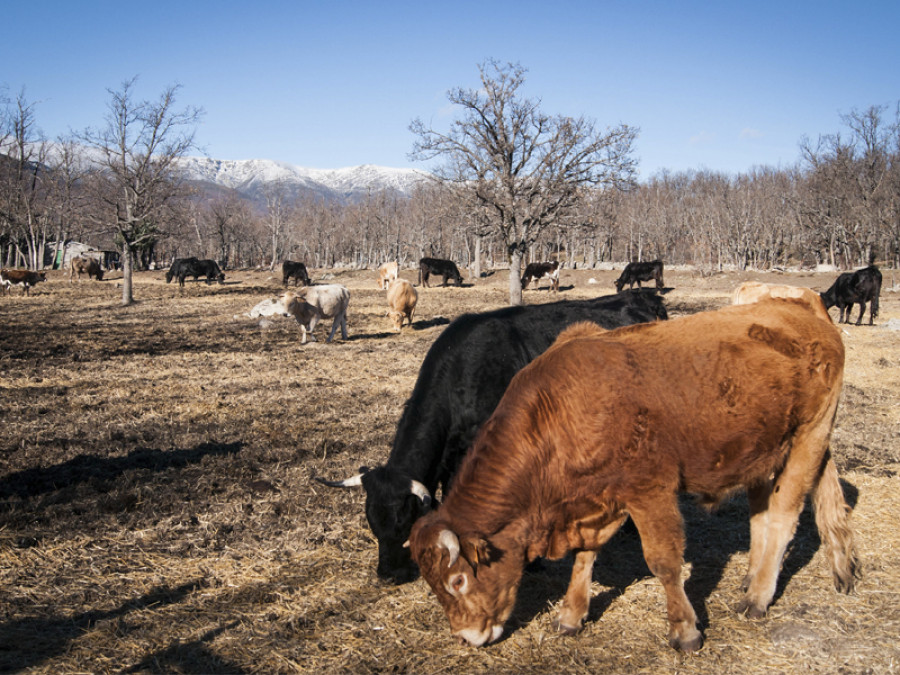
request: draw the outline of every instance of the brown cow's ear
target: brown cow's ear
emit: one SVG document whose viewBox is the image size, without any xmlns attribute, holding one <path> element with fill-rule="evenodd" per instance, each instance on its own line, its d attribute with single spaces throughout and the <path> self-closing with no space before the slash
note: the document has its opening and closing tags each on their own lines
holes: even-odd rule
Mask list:
<svg viewBox="0 0 900 675">
<path fill-rule="evenodd" d="M 494 550 L 490 543 L 483 537 L 479 535 L 471 535 L 465 537 L 460 541 L 461 551 L 463 556 L 469 563 L 472 567 L 476 575 L 478 565 L 489 565 L 495 557 L 493 554 Z"/>
</svg>

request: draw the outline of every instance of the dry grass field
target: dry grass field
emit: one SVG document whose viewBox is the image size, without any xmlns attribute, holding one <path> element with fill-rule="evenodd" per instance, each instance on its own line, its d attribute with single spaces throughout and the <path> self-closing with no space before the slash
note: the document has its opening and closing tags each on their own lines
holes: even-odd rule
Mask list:
<svg viewBox="0 0 900 675">
<path fill-rule="evenodd" d="M 0 305 L 0 672 L 366 673 L 890 673 L 900 671 L 900 523 L 897 501 L 900 480 L 900 330 L 900 295 L 893 290 L 895 273 L 887 269 L 878 325 L 845 328 L 847 358 L 845 386 L 832 445 L 853 515 L 864 575 L 853 595 L 837 595 L 808 509 L 786 559 L 775 603 L 763 621 L 742 620 L 733 613 L 746 563 L 749 538 L 746 499 L 738 496 L 710 515 L 683 501 L 687 527 L 686 588 L 701 620 L 707 643 L 699 653 L 685 658 L 667 646 L 663 589 L 645 567 L 636 534 L 625 528 L 604 548 L 595 567 L 590 618 L 578 637 L 556 636 L 550 625 L 567 584 L 571 560 L 552 562 L 526 574 L 511 624 L 501 642 L 478 650 L 456 645 L 442 611 L 422 579 L 400 587 L 379 585 L 375 577 L 376 546 L 364 518 L 362 491 L 324 488 L 312 476 L 339 478 L 386 460 L 397 421 L 426 351 L 448 321 L 462 313 L 505 305 L 507 277 L 504 271 L 458 289 L 422 288 L 414 326 L 394 334 L 373 271 L 334 273 L 334 280 L 351 288 L 350 340 L 313 344 L 299 346 L 299 327 L 287 319 L 252 320 L 245 312 L 280 290 L 280 275 L 257 271 L 230 272 L 223 286 L 165 284 L 163 271 L 135 275 L 136 305 L 123 309 L 116 280 L 71 284 L 57 271 L 27 299 L 17 288 Z M 666 270 L 667 303 L 672 317 L 723 306 L 740 280 L 759 279 L 825 289 L 835 274 L 727 274 L 710 277 Z M 610 294 L 615 272 L 563 271 L 560 299 Z M 555 300 L 547 290 L 525 292 L 529 303 Z"/>
</svg>

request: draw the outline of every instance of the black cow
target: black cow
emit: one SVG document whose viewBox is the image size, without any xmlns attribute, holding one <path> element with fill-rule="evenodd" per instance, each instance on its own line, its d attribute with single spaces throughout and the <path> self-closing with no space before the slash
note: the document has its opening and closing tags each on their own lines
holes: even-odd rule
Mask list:
<svg viewBox="0 0 900 675">
<path fill-rule="evenodd" d="M 426 257 L 419 260 L 419 283 L 427 287 L 430 274 L 443 277 L 443 286 L 447 286 L 448 279 L 453 279 L 458 287 L 462 285 L 462 277 L 457 267 L 453 261 L 449 260 Z"/>
<path fill-rule="evenodd" d="M 524 291 L 531 281 L 534 280 L 536 289 L 541 279 L 550 280 L 550 290 L 556 292 L 559 288 L 559 274 L 560 270 L 558 261 L 550 262 L 533 262 L 528 264 L 521 279 L 521 286 Z"/>
<path fill-rule="evenodd" d="M 490 416 L 514 375 L 553 343 L 558 334 L 572 323 L 588 320 L 609 328 L 668 318 L 662 300 L 651 291 L 634 291 L 593 299 L 504 308 L 484 313 L 463 315 L 451 323 L 432 345 L 424 359 L 414 389 L 405 404 L 389 458 L 384 465 L 371 469 L 362 466 L 360 474 L 342 481 L 319 480 L 333 487 L 362 486 L 366 492 L 366 517 L 379 545 L 378 577 L 401 584 L 415 578 L 417 571 L 404 544 L 415 521 L 429 511 L 439 485 L 445 495 L 462 458 L 471 444 L 480 425 Z"/>
<path fill-rule="evenodd" d="M 289 279 L 294 278 L 295 287 L 301 283 L 305 286 L 310 286 L 312 282 L 308 274 L 306 266 L 303 262 L 294 262 L 286 260 L 282 263 L 283 279 L 283 285 L 287 287 Z"/>
<path fill-rule="evenodd" d="M 209 284 L 215 279 L 221 284 L 225 278 L 217 263 L 210 259 L 205 259 L 201 260 L 194 257 L 175 259 L 166 274 L 166 282 L 169 283 L 173 278 L 177 279 L 180 286 L 184 287 L 184 281 L 187 276 L 193 276 L 195 281 L 202 276 L 206 276 L 206 283 Z"/>
<path fill-rule="evenodd" d="M 874 319 L 878 314 L 882 275 L 877 266 L 872 265 L 856 271 L 840 274 L 828 290 L 820 294 L 827 310 L 836 305 L 839 309 L 839 322 L 850 323 L 852 306 L 856 303 L 860 305 L 860 311 L 856 325 L 860 325 L 865 311 L 865 303 L 870 301 L 870 316 L 869 325 L 873 325 Z"/>
<path fill-rule="evenodd" d="M 637 282 L 639 289 L 641 286 L 641 282 L 646 281 L 655 280 L 657 290 L 663 289 L 663 262 L 660 260 L 649 262 L 632 262 L 627 264 L 619 278 L 615 281 L 615 285 L 617 292 L 621 292 L 625 284 L 629 284 L 629 288 L 633 288 L 633 284 Z"/>
</svg>

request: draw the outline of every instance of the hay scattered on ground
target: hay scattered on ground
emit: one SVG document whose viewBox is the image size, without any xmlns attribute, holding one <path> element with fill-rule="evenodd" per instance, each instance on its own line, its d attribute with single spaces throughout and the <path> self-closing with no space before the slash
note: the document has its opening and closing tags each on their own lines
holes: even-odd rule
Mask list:
<svg viewBox="0 0 900 675">
<path fill-rule="evenodd" d="M 329 489 L 311 480 L 314 475 L 340 477 L 385 461 L 404 400 L 411 390 L 423 356 L 448 321 L 460 314 L 504 305 L 507 279 L 503 272 L 460 288 L 420 289 L 415 326 L 394 334 L 373 272 L 339 273 L 333 280 L 351 287 L 350 340 L 300 346 L 297 326 L 282 317 L 248 318 L 247 311 L 279 291 L 279 278 L 267 272 L 232 272 L 222 287 L 189 282 L 184 289 L 165 284 L 163 272 L 137 274 L 135 307 L 121 308 L 116 280 L 70 284 L 57 272 L 30 297 L 0 299 L 0 672 L 124 672 L 697 673 L 892 672 L 900 661 L 896 638 L 900 631 L 900 533 L 896 505 L 900 459 L 900 334 L 885 327 L 900 317 L 898 297 L 885 291 L 877 327 L 846 327 L 846 385 L 832 444 L 853 514 L 865 575 L 851 597 L 835 594 L 810 513 L 804 513 L 768 617 L 758 622 L 739 619 L 733 611 L 748 555 L 747 501 L 739 497 L 709 515 L 683 502 L 688 534 L 687 591 L 700 616 L 707 643 L 696 656 L 684 657 L 667 647 L 663 590 L 645 568 L 637 535 L 625 529 L 604 548 L 595 567 L 590 617 L 583 633 L 573 638 L 555 635 L 550 624 L 568 581 L 570 561 L 549 562 L 526 574 L 510 628 L 501 643 L 477 650 L 455 645 L 442 611 L 422 580 L 399 587 L 379 585 L 374 576 L 376 548 L 364 519 L 361 491 Z M 673 316 L 722 306 L 737 283 L 776 275 L 697 275 L 667 271 L 667 303 Z M 610 293 L 616 272 L 562 272 L 560 299 Z M 833 275 L 777 275 L 777 281 L 825 289 Z M 548 290 L 526 291 L 528 303 L 555 300 Z"/>
</svg>

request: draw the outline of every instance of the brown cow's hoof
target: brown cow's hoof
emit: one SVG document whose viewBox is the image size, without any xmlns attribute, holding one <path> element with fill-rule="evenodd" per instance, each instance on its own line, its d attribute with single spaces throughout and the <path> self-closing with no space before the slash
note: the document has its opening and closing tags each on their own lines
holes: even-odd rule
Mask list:
<svg viewBox="0 0 900 675">
<path fill-rule="evenodd" d="M 553 620 L 552 625 L 554 630 L 565 635 L 570 636 L 574 636 L 581 630 L 581 626 L 574 627 L 563 624 L 558 620 Z"/>
<path fill-rule="evenodd" d="M 745 615 L 751 619 L 760 619 L 766 616 L 767 611 L 767 607 L 761 607 L 751 602 L 748 598 L 744 598 L 737 606 L 736 610 L 739 615 Z"/>
<path fill-rule="evenodd" d="M 691 653 L 697 651 L 702 647 L 703 643 L 702 635 L 697 631 L 696 634 L 690 638 L 684 640 L 680 640 L 675 637 L 670 637 L 669 642 L 670 646 L 685 653 Z"/>
</svg>

